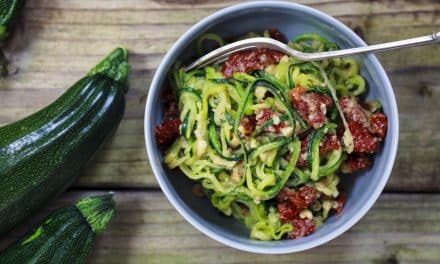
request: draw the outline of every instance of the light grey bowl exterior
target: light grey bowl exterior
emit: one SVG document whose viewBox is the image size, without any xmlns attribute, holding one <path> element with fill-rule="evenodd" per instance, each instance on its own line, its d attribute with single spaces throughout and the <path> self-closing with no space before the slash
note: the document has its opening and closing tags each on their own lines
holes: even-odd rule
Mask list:
<svg viewBox="0 0 440 264">
<path fill-rule="evenodd" d="M 383 148 L 376 156 L 373 167 L 367 171 L 340 179 L 347 196 L 347 202 L 341 215 L 331 217 L 314 233 L 307 237 L 293 240 L 271 241 L 270 242 L 250 240 L 248 232 L 243 225 L 231 217 L 222 216 L 210 204 L 208 200 L 194 197 L 191 192 L 192 182 L 181 173 L 169 170 L 162 164 L 162 154 L 155 144 L 154 135 L 154 126 L 160 122 L 162 111 L 160 96 L 169 70 L 177 60 L 187 61 L 193 53 L 195 39 L 204 32 L 214 32 L 226 37 L 238 36 L 250 31 L 261 32 L 265 29 L 272 28 L 280 29 L 289 39 L 303 32 L 316 32 L 339 44 L 342 48 L 356 46 L 365 46 L 364 42 L 346 26 L 337 20 L 317 10 L 298 4 L 269 1 L 258 1 L 233 6 L 219 11 L 205 18 L 189 29 L 173 46 L 165 56 L 155 74 L 150 87 L 146 104 L 144 125 L 147 153 L 154 174 L 162 190 L 170 202 L 183 217 L 196 228 L 211 238 L 231 247 L 256 253 L 275 254 L 298 252 L 318 246 L 337 237 L 354 225 L 373 205 L 382 191 L 391 173 L 397 150 L 399 129 L 397 108 L 394 94 L 386 73 L 374 55 L 356 57 L 361 65 L 361 70 L 369 85 L 368 97 L 380 100 L 388 117 L 388 131 Z"/>
</svg>

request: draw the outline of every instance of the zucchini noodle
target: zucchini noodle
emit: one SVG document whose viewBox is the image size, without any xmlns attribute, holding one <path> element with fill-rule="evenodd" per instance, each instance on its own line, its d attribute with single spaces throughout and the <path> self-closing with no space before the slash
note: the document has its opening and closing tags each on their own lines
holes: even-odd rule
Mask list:
<svg viewBox="0 0 440 264">
<path fill-rule="evenodd" d="M 346 154 L 352 151 L 353 140 L 349 134 L 340 147 L 325 154 L 320 154 L 320 146 L 327 133 L 335 133 L 337 124 L 341 119 L 347 129 L 346 122 L 338 104 L 338 96 L 348 95 L 361 96 L 366 90 L 366 82 L 359 72 L 359 66 L 354 59 L 334 59 L 317 62 L 304 62 L 292 57 L 285 56 L 277 63 L 249 73 L 237 72 L 227 79 L 222 75 L 221 66 L 217 65 L 186 72 L 177 64 L 170 78 L 174 93 L 177 97 L 181 123 L 180 136 L 165 153 L 164 162 L 171 169 L 178 168 L 190 179 L 200 182 L 213 206 L 225 215 L 232 216 L 242 221 L 249 229 L 251 238 L 261 240 L 278 240 L 294 229 L 291 223 L 282 223 L 273 200 L 283 187 L 312 186 L 328 197 L 337 197 L 339 193 L 337 187 L 339 180 L 337 173 Z M 317 129 L 310 127 L 293 106 L 288 91 L 299 86 L 303 87 L 306 91 L 329 95 L 336 107 L 327 113 L 328 121 L 322 127 Z M 337 45 L 316 34 L 304 34 L 289 42 L 289 46 L 305 52 L 323 51 L 337 49 Z M 326 219 L 333 205 L 332 201 L 326 200 L 313 205 L 313 215 L 306 210 L 303 215 L 312 215 L 314 222 L 320 224 Z M 301 154 L 301 144 L 300 135 L 311 130 L 306 153 L 307 168 L 296 167 Z M 208 33 L 197 40 L 197 50 L 202 54 L 204 41 L 210 40 L 221 46 L 226 42 L 217 35 Z M 255 124 L 251 132 L 246 125 L 246 120 Z M 258 122 L 266 112 L 270 111 L 270 117 Z M 252 115 L 257 122 L 251 120 Z"/>
<path fill-rule="evenodd" d="M 225 43 L 223 39 L 218 35 L 213 33 L 208 33 L 204 34 L 200 37 L 197 40 L 196 47 L 197 45 L 197 51 L 198 55 L 201 55 L 205 53 L 204 44 L 205 41 L 211 41 L 213 42 L 219 47 L 223 46 Z"/>
</svg>

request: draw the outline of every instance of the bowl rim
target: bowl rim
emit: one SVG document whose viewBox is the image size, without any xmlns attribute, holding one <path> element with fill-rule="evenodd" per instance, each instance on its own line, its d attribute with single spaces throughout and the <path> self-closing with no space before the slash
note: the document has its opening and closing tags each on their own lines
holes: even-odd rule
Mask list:
<svg viewBox="0 0 440 264">
<path fill-rule="evenodd" d="M 389 116 L 395 118 L 392 128 L 395 131 L 394 136 L 389 139 L 390 151 L 389 150 L 388 162 L 377 185 L 367 202 L 358 211 L 354 213 L 350 219 L 331 232 L 314 240 L 298 245 L 287 246 L 274 248 L 253 244 L 253 245 L 241 243 L 220 235 L 214 231 L 200 224 L 198 217 L 193 215 L 183 201 L 179 201 L 174 195 L 172 188 L 165 180 L 165 176 L 161 174 L 157 166 L 163 166 L 157 163 L 153 149 L 157 147 L 154 141 L 151 113 L 155 102 L 151 94 L 155 92 L 154 90 L 160 89 L 159 83 L 163 77 L 163 73 L 178 49 L 193 38 L 194 34 L 202 28 L 208 27 L 211 23 L 222 17 L 231 13 L 236 13 L 250 8 L 254 9 L 259 8 L 280 8 L 293 9 L 310 14 L 334 25 L 341 32 L 355 42 L 362 46 L 367 46 L 363 40 L 344 24 L 335 18 L 319 10 L 303 5 L 295 3 L 280 1 L 258 1 L 238 4 L 221 9 L 210 15 L 202 19 L 187 30 L 175 43 L 168 51 L 162 60 L 153 77 L 148 93 L 144 117 L 144 133 L 147 156 L 154 175 L 162 191 L 173 206 L 184 218 L 188 222 L 198 230 L 212 239 L 228 246 L 245 251 L 263 254 L 282 254 L 298 252 L 313 248 L 326 243 L 344 233 L 359 221 L 371 208 L 379 197 L 385 186 L 390 176 L 395 160 L 398 146 L 399 130 L 399 123 L 396 99 L 389 79 L 385 71 L 377 58 L 372 54 L 366 55 L 370 61 L 372 66 L 379 72 L 383 81 L 383 87 L 389 98 L 390 108 Z"/>
</svg>

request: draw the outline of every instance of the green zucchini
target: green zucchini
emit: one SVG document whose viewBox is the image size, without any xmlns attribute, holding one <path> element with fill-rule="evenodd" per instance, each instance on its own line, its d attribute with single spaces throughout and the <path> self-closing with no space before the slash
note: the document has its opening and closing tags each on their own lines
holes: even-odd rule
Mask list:
<svg viewBox="0 0 440 264">
<path fill-rule="evenodd" d="M 218 45 L 214 45 L 213 48 L 216 48 L 221 47 L 225 45 L 225 41 L 218 35 L 213 33 L 206 33 L 197 39 L 196 45 L 197 49 L 196 49 L 199 56 L 201 56 L 205 53 L 207 53 L 205 49 L 204 50 L 204 45 L 203 45 L 205 41 L 211 41 Z"/>
<path fill-rule="evenodd" d="M 229 156 L 224 154 L 222 151 L 221 144 L 218 139 L 218 137 L 215 124 L 212 122 L 209 126 L 208 132 L 209 140 L 211 147 L 215 150 L 216 154 L 229 161 L 238 161 L 242 159 L 243 159 L 243 154 L 238 154 Z"/>
<path fill-rule="evenodd" d="M 0 254 L 0 263 L 16 264 L 27 263 L 68 263 L 72 264 L 79 263 L 85 263 L 87 257 L 92 247 L 95 236 L 103 231 L 107 225 L 113 214 L 115 204 L 111 194 L 85 198 L 81 200 L 75 205 L 68 206 L 60 209 L 54 212 L 47 217 L 35 228 L 22 238 L 11 245 Z"/>
<path fill-rule="evenodd" d="M 309 141 L 308 150 L 308 164 L 309 166 L 311 161 L 312 170 L 308 169 L 302 170 L 296 167 L 294 168 L 292 176 L 287 183 L 288 187 L 294 187 L 298 185 L 306 182 L 311 179 L 315 181 L 322 177 L 329 175 L 333 173 L 338 170 L 343 160 L 342 147 L 332 151 L 324 157 L 326 163 L 320 164 L 322 160 L 319 154 L 319 146 L 320 138 L 318 141 L 319 134 L 315 132 L 314 137 L 316 141 L 313 145 Z M 312 145 L 315 147 L 313 151 Z M 319 165 L 317 170 L 316 165 Z"/>
<path fill-rule="evenodd" d="M 265 188 L 264 190 L 258 190 L 253 181 L 253 174 L 251 169 L 248 165 L 245 169 L 246 182 L 249 189 L 254 198 L 256 196 L 258 201 L 272 199 L 285 185 L 289 177 L 292 173 L 294 169 L 300 153 L 300 149 L 301 145 L 300 141 L 296 138 L 292 139 L 280 138 L 268 143 L 260 146 L 255 149 L 250 153 L 249 158 L 250 163 L 256 163 L 257 158 L 263 153 L 270 150 L 280 148 L 281 146 L 286 145 L 290 148 L 291 154 L 291 158 L 285 170 L 280 174 L 274 176 L 276 177 L 275 181 L 276 183 L 269 188 Z M 268 177 L 263 173 L 261 174 L 264 178 Z M 257 175 L 260 173 L 254 173 Z"/>
<path fill-rule="evenodd" d="M 320 143 L 322 139 L 329 130 L 333 130 L 336 129 L 336 124 L 331 123 L 327 123 L 321 128 L 317 130 L 315 130 L 311 136 L 311 140 L 309 142 L 307 148 L 307 160 L 308 166 L 310 170 L 310 178 L 315 181 L 319 179 L 320 162 L 319 147 Z M 327 168 L 325 169 L 329 169 L 331 168 Z"/>
<path fill-rule="evenodd" d="M 263 130 L 264 129 L 273 125 L 274 125 L 274 121 L 275 122 L 273 118 L 270 119 L 266 121 L 261 125 L 256 127 L 251 136 L 253 137 L 261 133 Z M 279 117 L 279 121 L 282 122 L 287 121 L 289 119 L 288 115 L 285 114 Z"/>
<path fill-rule="evenodd" d="M 7 38 L 7 37 L 9 33 L 9 29 L 12 22 L 16 16 L 19 12 L 21 6 L 24 4 L 24 0 L 4 0 L 0 1 L 0 41 L 2 41 Z"/>
<path fill-rule="evenodd" d="M 340 166 L 342 162 L 342 146 L 337 149 L 332 151 L 328 154 L 327 153 L 326 161 L 324 164 L 319 167 L 319 169 L 318 176 L 321 177 L 326 176 L 335 172 Z"/>
<path fill-rule="evenodd" d="M 296 122 L 298 122 L 302 128 L 306 128 L 307 126 L 306 124 L 295 110 L 291 107 L 286 95 L 285 94 L 283 89 L 275 84 L 265 79 L 256 79 L 247 89 L 246 93 L 243 98 L 239 106 L 238 111 L 238 115 L 234 123 L 234 133 L 238 136 L 238 127 L 241 120 L 245 113 L 245 110 L 248 104 L 251 100 L 253 94 L 256 87 L 260 86 L 265 88 L 274 95 L 274 97 L 280 101 L 282 105 L 285 109 L 288 116 L 293 127 L 295 127 Z"/>
<path fill-rule="evenodd" d="M 181 134 L 185 136 L 187 139 L 191 137 L 196 122 L 197 108 L 197 104 L 201 102 L 200 92 L 191 88 L 183 88 L 179 90 L 179 107 L 181 110 L 181 120 L 183 120 L 181 130 Z"/>
<path fill-rule="evenodd" d="M 85 77 L 77 82 L 52 104 L 32 115 L 19 121 L 0 128 L 0 235 L 4 233 L 30 215 L 44 204 L 66 188 L 76 177 L 110 132 L 115 129 L 122 118 L 125 106 L 125 94 L 129 69 L 126 50 L 118 47 L 100 63 Z"/>
</svg>

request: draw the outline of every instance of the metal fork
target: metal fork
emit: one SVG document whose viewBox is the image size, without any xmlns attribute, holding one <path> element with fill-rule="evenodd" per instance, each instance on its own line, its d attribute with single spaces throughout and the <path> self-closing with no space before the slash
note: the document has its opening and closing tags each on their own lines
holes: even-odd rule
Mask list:
<svg viewBox="0 0 440 264">
<path fill-rule="evenodd" d="M 184 69 L 187 71 L 212 64 L 224 62 L 232 54 L 239 51 L 247 50 L 257 48 L 265 48 L 279 51 L 288 55 L 304 61 L 314 61 L 332 58 L 349 56 L 357 54 L 372 53 L 401 48 L 411 47 L 423 45 L 440 41 L 440 31 L 431 35 L 384 43 L 367 46 L 331 51 L 323 52 L 307 53 L 295 50 L 285 44 L 274 39 L 259 37 L 246 39 L 228 44 L 212 51 L 198 59 Z"/>
</svg>

